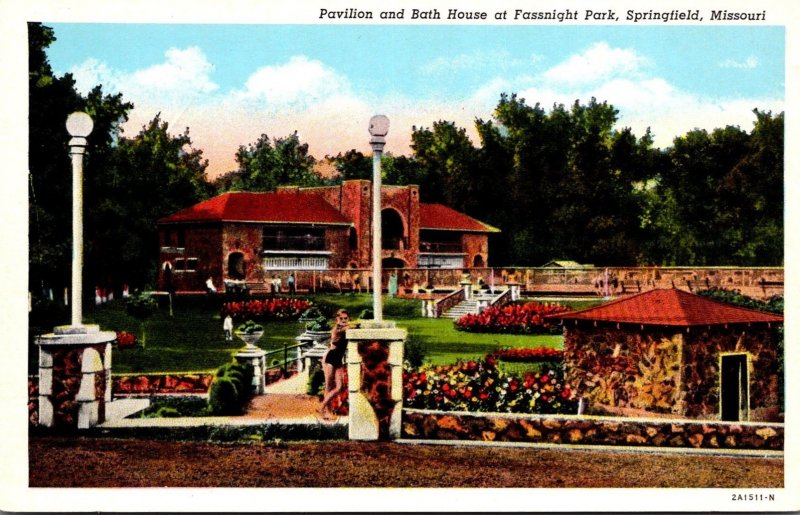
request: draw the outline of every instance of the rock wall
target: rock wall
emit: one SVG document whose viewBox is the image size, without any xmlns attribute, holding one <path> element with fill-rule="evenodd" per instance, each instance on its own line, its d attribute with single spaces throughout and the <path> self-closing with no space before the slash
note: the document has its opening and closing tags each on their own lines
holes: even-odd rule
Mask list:
<svg viewBox="0 0 800 515">
<path fill-rule="evenodd" d="M 404 409 L 402 416 L 402 437 L 409 439 L 513 442 L 594 445 L 665 447 L 678 448 L 784 450 L 784 424 L 754 423 L 729 423 L 721 422 L 651 419 L 636 419 L 543 415 L 506 415 L 498 414 L 441 412 Z"/>
<path fill-rule="evenodd" d="M 779 354 L 776 329 L 764 326 L 695 328 L 688 330 L 627 327 L 581 325 L 567 327 L 564 346 L 565 380 L 579 396 L 584 398 L 592 405 L 635 410 L 693 418 L 719 419 L 719 392 L 720 352 L 748 352 L 749 358 L 750 420 L 779 420 L 779 392 L 782 385 L 778 374 Z"/>
</svg>

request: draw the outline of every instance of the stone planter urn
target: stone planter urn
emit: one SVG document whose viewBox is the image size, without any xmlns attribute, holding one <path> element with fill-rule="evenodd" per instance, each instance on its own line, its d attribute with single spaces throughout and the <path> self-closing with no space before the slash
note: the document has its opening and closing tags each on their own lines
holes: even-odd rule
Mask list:
<svg viewBox="0 0 800 515">
<path fill-rule="evenodd" d="M 246 347 L 245 350 L 249 351 L 258 349 L 257 348 L 256 344 L 264 334 L 264 331 L 258 331 L 250 333 L 240 332 L 236 332 L 237 337 L 238 337 L 246 343 Z"/>
<path fill-rule="evenodd" d="M 306 330 L 305 335 L 309 337 L 315 341 L 315 342 L 319 342 L 330 338 L 331 332 L 329 331 L 316 331 Z"/>
</svg>

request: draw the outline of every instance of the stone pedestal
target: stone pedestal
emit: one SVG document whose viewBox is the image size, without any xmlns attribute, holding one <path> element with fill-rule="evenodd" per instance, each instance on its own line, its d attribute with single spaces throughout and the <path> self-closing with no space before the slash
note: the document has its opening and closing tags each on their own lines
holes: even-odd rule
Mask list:
<svg viewBox="0 0 800 515">
<path fill-rule="evenodd" d="M 97 325 L 57 326 L 52 333 L 39 336 L 35 342 L 39 347 L 39 424 L 45 427 L 53 427 L 87 429 L 105 421 L 105 407 L 111 400 L 111 385 L 112 343 L 117 337 L 114 331 L 100 331 Z"/>
<path fill-rule="evenodd" d="M 511 292 L 511 301 L 513 302 L 519 300 L 521 296 L 521 283 L 509 282 L 507 285 Z"/>
<path fill-rule="evenodd" d="M 461 288 L 464 290 L 464 296 L 466 301 L 472 300 L 473 294 L 473 283 L 468 279 L 466 280 L 462 280 L 460 283 Z"/>
<path fill-rule="evenodd" d="M 420 297 L 421 303 L 421 313 L 423 317 L 430 318 L 436 318 L 436 298 L 432 295 L 425 295 Z"/>
<path fill-rule="evenodd" d="M 364 321 L 359 329 L 347 330 L 348 348 L 347 365 L 349 396 L 349 439 L 354 440 L 362 440 L 395 439 L 400 437 L 402 408 L 402 370 L 404 341 L 407 335 L 406 330 L 395 327 L 395 323 L 390 321 Z"/>
<path fill-rule="evenodd" d="M 252 392 L 255 396 L 264 394 L 265 390 L 266 352 L 258 348 L 245 348 L 237 353 L 234 357 L 238 363 L 245 365 L 250 364 L 253 369 Z"/>
</svg>

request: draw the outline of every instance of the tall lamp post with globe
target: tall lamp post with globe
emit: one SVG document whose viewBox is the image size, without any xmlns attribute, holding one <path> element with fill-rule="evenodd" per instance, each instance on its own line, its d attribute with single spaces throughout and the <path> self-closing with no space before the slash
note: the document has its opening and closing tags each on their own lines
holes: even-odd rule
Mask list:
<svg viewBox="0 0 800 515">
<path fill-rule="evenodd" d="M 381 205 L 381 158 L 389 127 L 389 120 L 384 114 L 371 117 L 369 124 L 370 142 L 373 152 L 372 225 L 373 297 L 374 320 L 363 320 L 360 327 L 346 330 L 349 416 L 348 435 L 353 440 L 399 439 L 401 426 L 402 376 L 403 348 L 407 333 L 405 329 L 398 328 L 394 322 L 383 320 L 382 290 Z"/>
<path fill-rule="evenodd" d="M 93 121 L 88 114 L 81 112 L 71 113 L 66 122 L 67 131 L 71 137 L 69 144 L 72 161 L 72 236 L 73 242 L 71 296 L 71 325 L 55 327 L 53 332 L 36 337 L 36 343 L 39 347 L 39 395 L 38 418 L 39 424 L 46 427 L 67 427 L 88 428 L 103 422 L 105 418 L 106 404 L 111 402 L 111 364 L 112 342 L 117 338 L 114 331 L 101 331 L 97 325 L 84 325 L 82 319 L 83 220 L 83 158 L 87 144 L 87 137 L 93 130 Z"/>
</svg>

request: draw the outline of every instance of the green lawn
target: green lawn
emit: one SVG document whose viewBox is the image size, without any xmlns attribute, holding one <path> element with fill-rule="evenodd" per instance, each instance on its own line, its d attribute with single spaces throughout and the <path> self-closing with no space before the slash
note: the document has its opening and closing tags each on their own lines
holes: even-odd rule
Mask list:
<svg viewBox="0 0 800 515">
<path fill-rule="evenodd" d="M 154 317 L 145 321 L 146 347 L 113 352 L 113 373 L 204 371 L 211 371 L 228 361 L 244 343 L 235 338 L 231 343 L 225 341 L 219 312 L 223 298 L 204 297 L 200 298 L 176 298 L 173 307 L 173 317 L 165 305 Z M 459 360 L 478 359 L 500 347 L 559 347 L 563 344 L 561 335 L 515 335 L 456 332 L 452 320 L 419 318 L 419 301 L 387 298 L 384 304 L 384 318 L 396 321 L 399 327 L 407 329 L 410 338 L 417 339 L 425 349 L 426 361 L 436 364 L 448 364 Z M 127 314 L 120 300 L 98 307 L 87 305 L 84 322 L 98 324 L 104 330 L 132 332 L 142 339 L 142 323 Z M 355 319 L 365 309 L 372 308 L 372 298 L 370 294 L 308 295 L 308 298 L 330 314 L 341 306 L 347 308 Z M 264 336 L 258 345 L 266 351 L 283 348 L 284 343 L 295 344 L 294 338 L 302 332 L 302 324 L 295 322 L 266 322 Z M 35 364 L 36 354 L 32 352 L 31 361 Z"/>
</svg>

